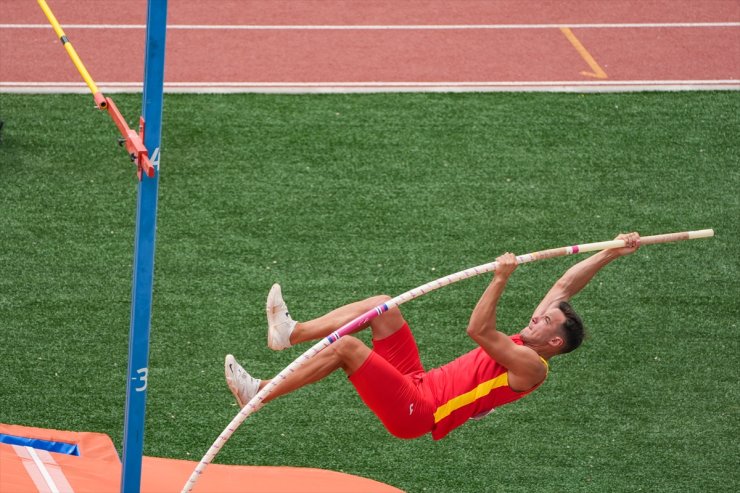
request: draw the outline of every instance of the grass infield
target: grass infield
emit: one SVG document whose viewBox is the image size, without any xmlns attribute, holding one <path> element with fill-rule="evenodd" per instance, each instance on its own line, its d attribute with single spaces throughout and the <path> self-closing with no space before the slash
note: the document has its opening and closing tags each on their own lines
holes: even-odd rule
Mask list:
<svg viewBox="0 0 740 493">
<path fill-rule="evenodd" d="M 340 374 L 267 405 L 243 424 L 216 459 L 222 463 L 307 466 L 338 470 L 380 480 L 411 492 L 651 491 L 737 491 L 740 481 L 738 350 L 740 127 L 740 92 L 585 94 L 415 94 L 287 96 L 261 95 L 166 95 L 165 103 L 145 451 L 147 455 L 198 460 L 238 410 L 223 380 L 222 357 L 232 351 L 256 376 L 274 376 L 306 348 L 273 353 L 265 345 L 264 299 L 272 282 L 280 282 L 294 317 L 308 319 L 352 300 L 383 292 L 394 296 L 438 277 L 489 261 L 506 250 L 521 253 L 570 244 L 606 240 L 625 230 L 650 234 L 715 227 L 716 238 L 650 247 L 608 266 L 574 301 L 591 333 L 582 350 L 553 360 L 550 378 L 536 393 L 480 421 L 468 423 L 438 443 L 426 437 L 407 442 L 389 436 Z M 136 191 L 135 171 L 116 142 L 116 131 L 107 114 L 95 111 L 90 96 L 36 96 L 0 94 L 0 118 L 6 122 L 0 147 L 0 375 L 0 422 L 109 434 L 120 448 L 122 444 Z M 403 306 L 428 369 L 475 347 L 465 334 L 467 318 L 491 275 L 449 286 Z M 541 261 L 518 268 L 501 302 L 499 327 L 509 333 L 519 331 L 553 281 L 582 256 Z M 115 102 L 132 123 L 140 112 L 140 95 L 114 95 Z"/>
</svg>

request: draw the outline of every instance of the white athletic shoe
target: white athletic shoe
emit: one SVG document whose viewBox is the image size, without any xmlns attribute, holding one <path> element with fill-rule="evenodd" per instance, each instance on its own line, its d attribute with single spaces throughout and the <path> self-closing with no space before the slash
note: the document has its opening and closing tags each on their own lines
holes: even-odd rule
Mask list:
<svg viewBox="0 0 740 493">
<path fill-rule="evenodd" d="M 261 380 L 254 378 L 248 373 L 244 369 L 235 359 L 230 353 L 225 359 L 225 376 L 227 384 L 231 392 L 235 397 L 239 405 L 243 408 L 259 391 Z"/>
<path fill-rule="evenodd" d="M 279 284 L 274 284 L 271 289 L 267 298 L 266 309 L 268 325 L 267 340 L 267 344 L 270 349 L 277 350 L 285 349 L 291 347 L 290 337 L 297 323 L 290 316 L 287 306 L 282 298 L 281 289 Z"/>
</svg>

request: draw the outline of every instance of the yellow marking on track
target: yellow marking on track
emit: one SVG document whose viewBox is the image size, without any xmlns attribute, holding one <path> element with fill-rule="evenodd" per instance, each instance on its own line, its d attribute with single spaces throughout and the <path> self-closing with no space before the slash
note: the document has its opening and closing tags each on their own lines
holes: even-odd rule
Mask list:
<svg viewBox="0 0 740 493">
<path fill-rule="evenodd" d="M 580 73 L 585 76 L 594 77 L 600 79 L 606 79 L 607 75 L 588 51 L 568 27 L 561 27 L 560 30 L 570 42 L 579 54 L 589 66 L 593 72 L 583 71 Z"/>
</svg>

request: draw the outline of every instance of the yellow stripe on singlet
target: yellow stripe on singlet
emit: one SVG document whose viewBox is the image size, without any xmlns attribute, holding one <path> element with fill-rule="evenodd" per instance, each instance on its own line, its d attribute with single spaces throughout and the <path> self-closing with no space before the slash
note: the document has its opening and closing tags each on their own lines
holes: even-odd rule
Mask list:
<svg viewBox="0 0 740 493">
<path fill-rule="evenodd" d="M 484 382 L 480 384 L 472 390 L 451 399 L 441 406 L 438 407 L 434 414 L 435 424 L 448 416 L 453 412 L 477 400 L 486 396 L 495 389 L 504 386 L 508 386 L 508 372 L 506 372 L 490 380 Z M 545 359 L 541 358 L 547 369 L 549 369 L 549 365 Z"/>
<path fill-rule="evenodd" d="M 472 390 L 466 393 L 460 395 L 450 400 L 442 406 L 438 407 L 434 414 L 435 424 L 448 416 L 453 412 L 471 403 L 480 398 L 484 397 L 496 388 L 508 385 L 508 371 L 492 379 L 482 383 Z"/>
</svg>

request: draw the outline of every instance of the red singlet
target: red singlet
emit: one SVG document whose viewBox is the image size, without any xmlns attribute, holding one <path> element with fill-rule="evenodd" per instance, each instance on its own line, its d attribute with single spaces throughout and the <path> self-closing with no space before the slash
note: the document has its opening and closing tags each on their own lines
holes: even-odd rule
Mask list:
<svg viewBox="0 0 740 493">
<path fill-rule="evenodd" d="M 430 432 L 434 440 L 439 440 L 469 419 L 483 417 L 493 409 L 523 397 L 537 388 L 540 384 L 525 392 L 515 392 L 508 385 L 508 370 L 490 357 L 480 346 L 443 366 L 425 373 L 420 361 L 417 345 L 407 324 L 387 338 L 373 341 L 373 350 L 363 365 L 349 377 L 364 402 L 378 417 L 390 433 L 400 438 L 415 438 Z M 516 344 L 523 345 L 519 336 L 515 335 L 510 337 Z"/>
</svg>

